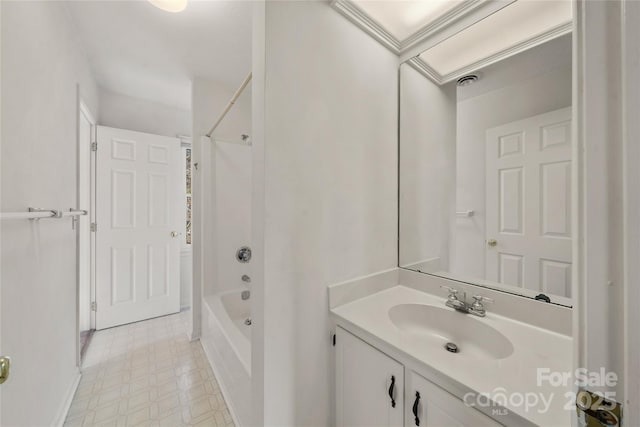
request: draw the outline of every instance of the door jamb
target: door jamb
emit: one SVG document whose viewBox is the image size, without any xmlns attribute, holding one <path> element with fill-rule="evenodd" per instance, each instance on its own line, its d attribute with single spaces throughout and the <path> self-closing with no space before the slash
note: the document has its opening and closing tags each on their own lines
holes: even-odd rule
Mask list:
<svg viewBox="0 0 640 427">
<path fill-rule="evenodd" d="M 640 68 L 640 64 L 634 54 L 640 46 L 636 19 L 640 16 L 640 6 L 632 2 L 623 2 L 622 7 L 622 97 L 623 157 L 625 162 L 623 166 L 624 179 L 623 183 L 624 215 L 624 290 L 625 312 L 624 325 L 625 358 L 624 375 L 626 379 L 640 378 L 640 334 L 637 329 L 640 318 L 637 305 L 640 300 L 640 291 L 638 287 L 640 272 L 637 261 L 640 257 L 640 246 L 637 242 L 640 234 L 640 197 L 636 187 L 640 174 L 637 168 L 637 162 L 640 157 L 640 150 L 637 145 L 640 129 L 635 118 L 640 104 L 639 85 L 634 74 Z M 626 409 L 625 416 L 627 425 L 638 425 L 640 421 L 640 385 L 635 381 L 626 380 L 624 393 Z"/>
<path fill-rule="evenodd" d="M 80 172 L 81 152 L 81 144 L 85 141 L 80 141 L 80 116 L 83 115 L 87 118 L 91 125 L 90 138 L 90 144 L 95 141 L 97 123 L 95 117 L 80 94 L 80 89 L 78 86 L 77 95 L 77 104 L 78 108 L 76 117 L 77 161 L 76 170 L 77 176 L 76 199 L 78 204 L 80 200 L 80 188 L 79 183 L 82 178 Z M 76 319 L 76 326 L 75 330 L 76 338 L 76 365 L 81 368 L 80 326 L 80 244 L 80 234 L 78 229 L 76 232 Z M 89 145 L 90 160 L 89 171 L 90 204 L 88 212 L 90 222 L 94 222 L 95 208 L 95 168 L 94 153 Z M 95 301 L 95 252 L 94 248 L 95 242 L 95 237 L 93 232 L 90 235 L 89 254 L 90 268 L 89 274 L 90 280 L 90 300 Z M 95 312 L 90 309 L 90 328 L 95 330 Z M 77 206 L 77 209 L 85 209 L 81 206 Z"/>
</svg>

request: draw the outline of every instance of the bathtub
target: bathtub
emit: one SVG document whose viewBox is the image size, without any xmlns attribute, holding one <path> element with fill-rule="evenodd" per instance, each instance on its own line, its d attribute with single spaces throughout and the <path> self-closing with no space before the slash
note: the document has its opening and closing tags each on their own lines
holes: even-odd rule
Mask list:
<svg viewBox="0 0 640 427">
<path fill-rule="evenodd" d="M 251 326 L 246 324 L 246 320 L 250 318 L 250 300 L 241 300 L 241 290 L 223 292 L 216 294 L 205 296 L 202 315 L 202 332 L 201 341 L 206 354 L 217 378 L 226 401 L 236 425 L 250 425 L 251 418 Z"/>
</svg>

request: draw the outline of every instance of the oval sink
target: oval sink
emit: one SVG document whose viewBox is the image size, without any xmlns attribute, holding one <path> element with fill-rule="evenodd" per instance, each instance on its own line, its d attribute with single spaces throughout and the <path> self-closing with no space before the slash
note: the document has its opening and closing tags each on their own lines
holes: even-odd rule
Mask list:
<svg viewBox="0 0 640 427">
<path fill-rule="evenodd" d="M 464 355 L 465 357 L 496 360 L 507 358 L 512 354 L 514 349 L 512 344 L 507 337 L 495 329 L 476 319 L 471 315 L 458 312 L 452 309 L 418 304 L 403 304 L 392 307 L 389 311 L 390 320 L 400 330 L 412 338 L 429 345 L 437 346 L 439 351 L 451 351 L 451 345 L 448 350 L 444 347 L 449 343 L 453 343 L 457 348 L 457 352 L 453 352 L 452 357 Z"/>
</svg>

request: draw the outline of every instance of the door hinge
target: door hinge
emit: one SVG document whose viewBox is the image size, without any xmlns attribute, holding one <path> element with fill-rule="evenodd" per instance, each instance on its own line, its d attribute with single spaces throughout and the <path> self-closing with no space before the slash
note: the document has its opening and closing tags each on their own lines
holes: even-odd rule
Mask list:
<svg viewBox="0 0 640 427">
<path fill-rule="evenodd" d="M 334 332 L 332 339 L 332 343 L 335 348 L 336 345 L 336 335 Z"/>
<path fill-rule="evenodd" d="M 91 151 L 97 151 L 98 143 L 96 142 L 92 142 L 91 145 Z"/>
<path fill-rule="evenodd" d="M 97 302 L 93 301 L 95 302 L 91 302 L 91 311 L 92 311 L 96 312 L 97 310 Z"/>
<path fill-rule="evenodd" d="M 97 223 L 91 223 L 90 226 L 90 231 L 92 232 L 96 232 L 97 230 Z"/>
</svg>

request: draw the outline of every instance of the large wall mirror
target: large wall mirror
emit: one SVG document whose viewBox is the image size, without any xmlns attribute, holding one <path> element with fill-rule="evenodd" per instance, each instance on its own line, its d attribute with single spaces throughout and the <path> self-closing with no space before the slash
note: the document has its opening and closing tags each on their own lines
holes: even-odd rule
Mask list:
<svg viewBox="0 0 640 427">
<path fill-rule="evenodd" d="M 400 65 L 399 265 L 405 268 L 530 297 L 547 297 L 554 303 L 572 306 L 572 151 L 572 70 L 571 1 L 517 1 L 439 43 Z"/>
</svg>

